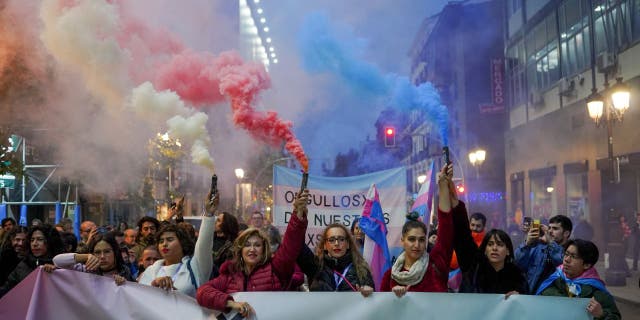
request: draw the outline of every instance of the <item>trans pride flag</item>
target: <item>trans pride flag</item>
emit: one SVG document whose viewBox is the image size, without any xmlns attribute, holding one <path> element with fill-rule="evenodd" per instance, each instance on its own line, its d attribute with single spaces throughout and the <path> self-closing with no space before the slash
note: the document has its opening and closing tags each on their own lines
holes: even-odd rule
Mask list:
<svg viewBox="0 0 640 320">
<path fill-rule="evenodd" d="M 425 181 L 422 185 L 418 193 L 418 195 L 410 211 L 414 211 L 418 212 L 423 222 L 428 226 L 430 225 L 431 212 L 434 192 L 435 188 L 435 170 L 434 161 L 432 161 L 430 165 L 429 169 L 426 174 L 427 177 Z"/>
<path fill-rule="evenodd" d="M 368 192 L 359 226 L 365 234 L 365 238 L 363 254 L 365 261 L 368 262 L 371 269 L 376 291 L 379 291 L 382 279 L 384 274 L 391 266 L 391 258 L 388 247 L 386 237 L 387 231 L 376 185 L 372 184 Z"/>
</svg>

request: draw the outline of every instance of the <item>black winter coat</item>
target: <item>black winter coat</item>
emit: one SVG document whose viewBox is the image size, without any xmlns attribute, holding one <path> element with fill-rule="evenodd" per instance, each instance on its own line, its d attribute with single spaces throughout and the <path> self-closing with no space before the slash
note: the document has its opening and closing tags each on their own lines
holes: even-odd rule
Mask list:
<svg viewBox="0 0 640 320">
<path fill-rule="evenodd" d="M 297 260 L 298 264 L 309 280 L 309 291 L 351 291 L 358 286 L 368 286 L 375 288 L 373 278 L 369 270 L 362 281 L 358 279 L 356 268 L 352 265 L 351 252 L 349 251 L 339 259 L 335 259 L 325 255 L 322 268 L 317 258 L 309 248 L 305 245 Z M 334 270 L 344 276 L 347 281 L 344 280 L 340 281 L 341 277 L 338 275 L 339 285 L 336 289 L 336 281 L 334 275 L 337 275 Z M 348 265 L 349 267 L 345 275 L 343 274 Z"/>
<path fill-rule="evenodd" d="M 46 264 L 53 264 L 52 258 L 48 257 L 42 258 L 37 258 L 30 254 L 23 259 L 9 275 L 5 283 L 0 288 L 0 298 L 23 280 L 33 271 L 39 266 Z"/>
<path fill-rule="evenodd" d="M 481 261 L 471 270 L 463 274 L 463 278 L 459 293 L 484 293 L 505 294 L 512 291 L 516 291 L 522 294 L 527 293 L 528 285 L 524 276 L 519 268 L 512 263 L 506 262 L 503 269 L 496 271 L 485 258 L 481 258 Z"/>
</svg>

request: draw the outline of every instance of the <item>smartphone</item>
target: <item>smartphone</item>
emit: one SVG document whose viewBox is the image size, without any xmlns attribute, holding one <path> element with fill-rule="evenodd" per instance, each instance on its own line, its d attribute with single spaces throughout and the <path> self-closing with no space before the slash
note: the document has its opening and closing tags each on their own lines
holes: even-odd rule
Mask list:
<svg viewBox="0 0 640 320">
<path fill-rule="evenodd" d="M 108 231 L 106 227 L 105 227 L 102 226 L 97 228 L 97 232 L 98 234 L 102 234 L 103 235 L 107 233 Z"/>
<path fill-rule="evenodd" d="M 534 219 L 532 223 L 532 228 L 534 229 L 538 229 L 540 235 L 541 233 L 540 224 L 540 219 Z"/>
</svg>

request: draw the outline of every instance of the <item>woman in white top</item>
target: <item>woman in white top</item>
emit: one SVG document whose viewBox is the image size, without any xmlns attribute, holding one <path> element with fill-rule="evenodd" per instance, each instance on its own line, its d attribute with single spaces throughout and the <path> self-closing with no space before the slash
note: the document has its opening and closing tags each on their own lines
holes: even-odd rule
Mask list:
<svg viewBox="0 0 640 320">
<path fill-rule="evenodd" d="M 146 269 L 138 281 L 141 284 L 149 285 L 167 290 L 176 290 L 187 295 L 194 297 L 199 286 L 208 281 L 213 266 L 212 249 L 215 219 L 213 214 L 217 205 L 217 197 L 215 198 L 215 206 L 211 204 L 202 219 L 198 238 L 194 246 L 193 240 L 183 229 L 175 225 L 164 225 L 156 235 L 158 250 L 163 258 L 157 261 Z"/>
<path fill-rule="evenodd" d="M 118 285 L 122 285 L 127 281 L 135 281 L 131 274 L 129 269 L 125 264 L 116 241 L 112 233 L 106 234 L 98 234 L 94 236 L 89 243 L 88 248 L 90 253 L 86 254 L 74 253 L 65 253 L 56 255 L 53 259 L 54 267 L 68 269 L 100 275 L 113 277 Z M 55 269 L 50 266 L 45 266 L 45 271 L 51 272 Z"/>
</svg>

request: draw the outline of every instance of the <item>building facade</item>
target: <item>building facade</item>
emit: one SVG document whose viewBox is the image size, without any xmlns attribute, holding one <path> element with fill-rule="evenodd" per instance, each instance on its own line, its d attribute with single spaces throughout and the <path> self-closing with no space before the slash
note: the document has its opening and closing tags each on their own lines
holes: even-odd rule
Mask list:
<svg viewBox="0 0 640 320">
<path fill-rule="evenodd" d="M 509 124 L 505 137 L 505 160 L 508 215 L 528 216 L 545 220 L 556 214 L 564 214 L 571 217 L 575 225 L 582 221 L 588 222 L 594 227 L 596 244 L 601 248 L 615 235 L 620 234 L 611 223 L 620 214 L 630 215 L 638 212 L 640 195 L 640 135 L 636 129 L 640 124 L 640 109 L 636 103 L 640 81 L 640 63 L 637 59 L 640 54 L 640 1 L 554 0 L 529 1 L 509 0 L 506 7 L 505 50 Z M 611 88 L 619 77 L 631 88 L 630 108 L 624 113 L 624 122 L 611 121 L 611 134 L 607 134 L 607 121 L 601 121 L 602 126 L 597 127 L 587 111 L 586 99 L 594 90 L 606 97 L 612 90 L 604 90 L 605 77 Z M 609 140 L 613 148 L 609 150 Z"/>
<path fill-rule="evenodd" d="M 412 62 L 411 73 L 412 82 L 417 85 L 424 82 L 430 82 L 438 89 L 443 104 L 448 107 L 450 119 L 449 141 L 457 184 L 464 185 L 466 189 L 460 196 L 468 203 L 471 212 L 479 211 L 488 215 L 491 227 L 506 228 L 505 214 L 504 135 L 506 120 L 504 92 L 503 23 L 503 1 L 461 1 L 448 3 L 439 14 L 425 19 L 415 39 L 410 53 Z M 424 174 L 431 160 L 440 157 L 442 144 L 432 125 L 425 121 L 424 115 L 418 110 L 411 115 L 411 124 L 407 130 L 413 140 L 412 154 L 403 161 L 410 171 L 408 175 L 415 181 L 417 176 Z M 468 154 L 479 148 L 485 149 L 487 156 L 483 163 L 475 167 L 469 161 Z M 417 192 L 419 185 L 413 181 L 413 191 Z"/>
</svg>

